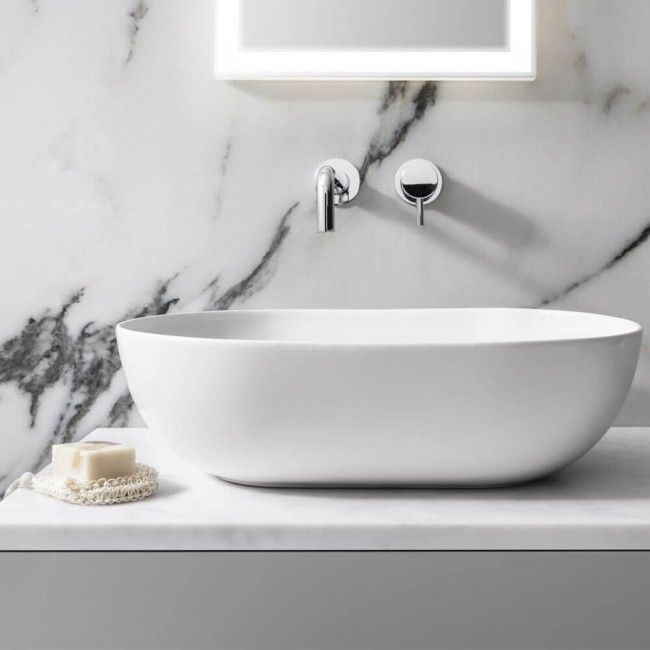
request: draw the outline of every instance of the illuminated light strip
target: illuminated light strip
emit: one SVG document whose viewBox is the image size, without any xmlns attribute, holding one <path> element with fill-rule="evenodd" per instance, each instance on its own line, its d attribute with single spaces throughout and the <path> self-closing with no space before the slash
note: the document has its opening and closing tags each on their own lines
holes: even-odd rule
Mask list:
<svg viewBox="0 0 650 650">
<path fill-rule="evenodd" d="M 240 45 L 241 0 L 216 0 L 215 53 L 215 75 L 222 79 L 286 79 L 401 79 L 497 79 L 534 80 L 536 73 L 535 0 L 509 0 L 509 50 L 371 51 L 320 51 L 306 50 L 279 51 L 269 50 L 243 51 Z"/>
</svg>

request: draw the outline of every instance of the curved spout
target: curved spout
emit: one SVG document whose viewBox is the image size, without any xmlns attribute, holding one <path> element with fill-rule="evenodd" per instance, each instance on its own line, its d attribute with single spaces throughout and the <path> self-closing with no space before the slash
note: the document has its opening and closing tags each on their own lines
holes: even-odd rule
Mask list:
<svg viewBox="0 0 650 650">
<path fill-rule="evenodd" d="M 325 165 L 319 169 L 317 176 L 316 188 L 317 198 L 317 230 L 321 233 L 334 231 L 334 211 L 335 205 L 334 200 L 335 176 L 335 172 L 333 168 Z"/>
</svg>

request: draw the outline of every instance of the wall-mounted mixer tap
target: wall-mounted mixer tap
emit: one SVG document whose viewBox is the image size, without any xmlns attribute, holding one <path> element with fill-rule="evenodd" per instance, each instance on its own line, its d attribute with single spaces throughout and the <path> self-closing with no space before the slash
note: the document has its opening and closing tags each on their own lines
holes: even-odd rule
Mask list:
<svg viewBox="0 0 650 650">
<path fill-rule="evenodd" d="M 417 222 L 419 226 L 424 226 L 424 206 L 430 204 L 438 198 L 442 190 L 442 175 L 438 167 L 429 161 L 422 159 L 414 159 L 403 164 L 398 170 L 395 177 L 395 185 L 398 196 L 407 203 L 416 207 Z"/>
<path fill-rule="evenodd" d="M 360 175 L 355 166 L 343 159 L 331 159 L 322 163 L 316 171 L 316 191 L 317 225 L 318 232 L 330 232 L 335 230 L 335 207 L 346 207 L 357 196 L 360 186 Z"/>
</svg>

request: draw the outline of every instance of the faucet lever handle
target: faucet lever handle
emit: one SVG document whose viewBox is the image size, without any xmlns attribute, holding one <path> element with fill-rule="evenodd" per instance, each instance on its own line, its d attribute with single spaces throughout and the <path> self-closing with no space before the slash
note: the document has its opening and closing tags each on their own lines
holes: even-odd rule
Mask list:
<svg viewBox="0 0 650 650">
<path fill-rule="evenodd" d="M 424 206 L 436 200 L 442 191 L 442 175 L 439 169 L 431 162 L 421 159 L 415 159 L 403 164 L 399 169 L 395 178 L 396 193 L 408 204 L 416 206 L 417 222 L 419 226 L 424 226 Z"/>
</svg>

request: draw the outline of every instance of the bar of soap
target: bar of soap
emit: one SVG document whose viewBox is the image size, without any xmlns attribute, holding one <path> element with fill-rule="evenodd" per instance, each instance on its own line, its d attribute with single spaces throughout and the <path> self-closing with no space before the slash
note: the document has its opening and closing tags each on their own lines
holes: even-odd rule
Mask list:
<svg viewBox="0 0 650 650">
<path fill-rule="evenodd" d="M 95 481 L 101 478 L 113 478 L 131 475 L 135 472 L 135 448 L 115 443 L 99 441 L 95 442 L 83 442 L 52 445 L 52 468 L 55 477 L 61 479 L 70 477 L 82 482 Z"/>
</svg>

